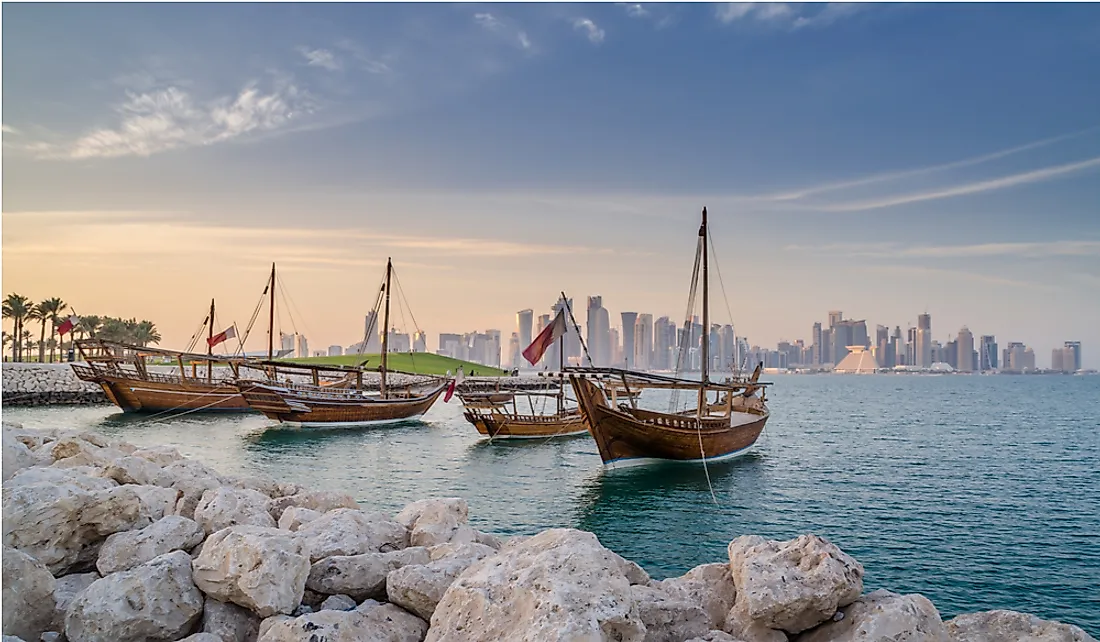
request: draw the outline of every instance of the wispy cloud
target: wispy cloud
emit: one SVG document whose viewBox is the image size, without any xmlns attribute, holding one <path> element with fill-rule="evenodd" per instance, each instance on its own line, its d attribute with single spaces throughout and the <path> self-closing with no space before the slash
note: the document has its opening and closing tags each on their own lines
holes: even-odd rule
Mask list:
<svg viewBox="0 0 1100 642">
<path fill-rule="evenodd" d="M 297 51 L 306 59 L 308 66 L 317 66 L 332 71 L 340 70 L 342 66 L 340 62 L 332 51 L 324 49 L 311 49 L 305 46 L 298 46 Z"/>
<path fill-rule="evenodd" d="M 647 17 L 651 14 L 642 4 L 626 4 L 626 11 L 628 15 L 633 18 L 642 18 Z"/>
<path fill-rule="evenodd" d="M 2 133 L 8 134 L 12 134 L 14 135 L 19 134 L 19 131 L 13 127 L 12 127 L 5 124 L 0 126 L 2 129 Z"/>
<path fill-rule="evenodd" d="M 594 44 L 599 44 L 603 42 L 605 38 L 605 31 L 599 27 L 595 22 L 588 18 L 581 18 L 574 20 L 573 24 L 574 30 L 578 31 L 585 35 L 590 42 Z"/>
<path fill-rule="evenodd" d="M 533 44 L 527 33 L 513 24 L 507 23 L 500 18 L 490 13 L 484 12 L 474 14 L 474 21 L 486 29 L 502 36 L 524 50 L 530 50 Z"/>
<path fill-rule="evenodd" d="M 1017 258 L 1049 258 L 1087 256 L 1100 257 L 1100 241 L 1084 240 L 1061 240 L 1038 242 L 1012 242 L 952 245 L 923 245 L 909 246 L 893 243 L 851 243 L 808 246 L 788 245 L 784 249 L 791 252 L 807 252 L 863 258 L 900 259 L 908 258 L 919 259 L 978 258 L 1010 257 Z"/>
<path fill-rule="evenodd" d="M 715 9 L 715 17 L 721 22 L 725 24 L 748 20 L 782 26 L 792 30 L 813 27 L 823 27 L 871 7 L 870 3 L 829 3 L 825 4 L 803 3 L 794 4 L 788 3 L 769 3 L 735 2 L 718 4 Z"/>
<path fill-rule="evenodd" d="M 347 39 L 343 39 L 335 42 L 335 47 L 349 56 L 358 68 L 372 74 L 390 74 L 393 70 L 388 62 L 389 56 L 373 56 L 366 48 L 351 40 Z"/>
<path fill-rule="evenodd" d="M 116 127 L 96 129 L 69 143 L 37 143 L 31 148 L 42 157 L 74 160 L 131 156 L 147 156 L 179 148 L 213 144 L 257 133 L 274 131 L 284 127 L 312 110 L 312 99 L 292 84 L 280 83 L 272 91 L 264 92 L 256 84 L 249 84 L 234 96 L 227 96 L 203 103 L 196 101 L 188 92 L 176 87 L 139 94 L 129 93 L 127 100 L 115 109 L 121 121 Z"/>
<path fill-rule="evenodd" d="M 813 209 L 830 212 L 856 212 L 980 193 L 1009 188 L 1021 185 L 1041 182 L 1100 166 L 1100 156 L 1085 160 L 1019 173 L 992 179 L 898 195 L 894 195 L 858 201 L 818 205 Z"/>
</svg>

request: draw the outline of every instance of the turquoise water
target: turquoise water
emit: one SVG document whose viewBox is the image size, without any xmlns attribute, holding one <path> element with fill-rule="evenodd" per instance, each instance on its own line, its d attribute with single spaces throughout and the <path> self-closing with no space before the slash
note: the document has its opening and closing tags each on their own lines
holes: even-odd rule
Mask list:
<svg viewBox="0 0 1100 642">
<path fill-rule="evenodd" d="M 461 405 L 437 403 L 423 420 L 380 429 L 307 432 L 276 430 L 262 416 L 190 416 L 154 422 L 117 413 L 112 407 L 5 409 L 4 418 L 35 426 L 83 427 L 139 444 L 171 444 L 229 474 L 261 473 L 313 487 L 348 491 L 368 505 L 392 511 L 412 500 L 429 496 L 464 496 L 470 503 L 471 521 L 482 529 L 502 534 L 531 533 L 548 527 L 571 526 L 595 532 L 604 544 L 641 564 L 655 577 L 679 574 L 697 564 L 724 560 L 727 541 L 746 532 L 786 539 L 808 531 L 828 537 L 866 565 L 866 587 L 921 593 L 932 599 L 945 619 L 961 612 L 1006 608 L 1077 624 L 1096 636 L 1100 628 L 1100 377 L 920 376 L 776 376 L 771 398 L 772 417 L 753 455 L 708 469 L 718 504 L 714 505 L 702 467 L 663 466 L 603 472 L 594 444 L 588 437 L 488 444 L 461 417 Z"/>
</svg>

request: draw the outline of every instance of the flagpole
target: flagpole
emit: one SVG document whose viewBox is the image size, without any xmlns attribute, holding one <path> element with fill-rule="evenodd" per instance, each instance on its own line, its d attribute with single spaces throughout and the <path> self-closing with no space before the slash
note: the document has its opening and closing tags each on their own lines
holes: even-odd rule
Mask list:
<svg viewBox="0 0 1100 642">
<path fill-rule="evenodd" d="M 212 357 L 213 351 L 213 345 L 212 345 L 215 309 L 215 302 L 212 297 L 211 302 L 208 330 L 208 356 Z M 208 360 L 208 384 L 212 379 L 212 358 Z"/>
</svg>

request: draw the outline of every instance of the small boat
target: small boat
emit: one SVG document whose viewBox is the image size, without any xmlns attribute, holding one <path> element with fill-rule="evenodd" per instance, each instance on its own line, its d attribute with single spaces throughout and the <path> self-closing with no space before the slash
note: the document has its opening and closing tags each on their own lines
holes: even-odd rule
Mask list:
<svg viewBox="0 0 1100 642">
<path fill-rule="evenodd" d="M 109 400 L 124 412 L 223 411 L 247 412 L 251 409 L 239 393 L 233 382 L 237 367 L 244 362 L 244 358 L 222 357 L 139 346 L 96 339 L 84 339 L 75 342 L 82 362 L 70 364 L 74 373 L 79 379 L 100 385 Z M 148 356 L 160 356 L 176 363 L 171 372 L 153 372 L 145 361 Z"/>
<path fill-rule="evenodd" d="M 747 453 L 756 442 L 770 415 L 764 395 L 767 384 L 759 382 L 760 364 L 749 379 L 728 379 L 722 382 L 711 382 L 709 376 L 709 341 L 701 340 L 701 379 L 696 381 L 632 371 L 606 368 L 567 368 L 582 416 L 596 443 L 605 466 L 613 468 L 642 464 L 655 461 L 708 462 L 730 459 Z M 677 391 L 690 391 L 696 395 L 695 407 L 679 412 L 661 412 L 639 408 L 633 398 L 628 403 L 617 403 L 619 390 L 668 389 L 674 396 Z M 707 209 L 703 208 L 692 285 L 702 273 L 702 327 L 709 328 L 708 256 Z M 693 291 L 689 298 L 689 310 L 693 309 L 694 295 Z"/>
<path fill-rule="evenodd" d="M 556 386 L 538 390 L 515 390 L 507 393 L 508 398 L 504 398 L 504 393 L 461 396 L 464 407 L 463 417 L 476 428 L 479 433 L 493 439 L 524 439 L 579 435 L 588 432 L 577 407 L 565 407 L 563 382 L 559 379 Z M 554 399 L 554 411 L 549 413 L 544 412 L 546 403 L 550 398 Z M 520 405 L 520 397 L 526 398 L 526 408 Z"/>
<path fill-rule="evenodd" d="M 249 406 L 270 418 L 284 423 L 306 427 L 335 427 L 364 426 L 402 421 L 424 414 L 447 389 L 449 399 L 456 385 L 455 379 L 407 374 L 412 380 L 396 385 L 390 383 L 387 362 L 390 315 L 391 282 L 393 271 L 392 262 L 388 259 L 382 289 L 385 305 L 383 322 L 381 364 L 378 370 L 380 377 L 377 391 L 365 386 L 362 374 L 375 371 L 364 368 L 287 363 L 272 361 L 249 363 L 248 369 L 259 369 L 264 376 L 258 379 L 241 378 L 236 381 L 237 388 Z M 373 330 L 373 324 L 366 329 L 368 337 Z"/>
</svg>

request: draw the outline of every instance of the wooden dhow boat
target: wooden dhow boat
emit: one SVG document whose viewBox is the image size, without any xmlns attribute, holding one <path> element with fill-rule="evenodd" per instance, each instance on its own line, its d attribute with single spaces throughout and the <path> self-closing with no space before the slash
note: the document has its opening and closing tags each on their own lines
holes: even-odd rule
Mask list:
<svg viewBox="0 0 1100 642">
<path fill-rule="evenodd" d="M 711 462 L 729 459 L 745 454 L 756 443 L 769 417 L 764 391 L 767 384 L 759 382 L 760 365 L 748 379 L 731 378 L 721 382 L 711 382 L 709 376 L 710 357 L 709 342 L 705 333 L 701 341 L 701 378 L 697 381 L 611 368 L 567 368 L 582 416 L 596 443 L 605 466 L 615 468 L 661 461 L 690 462 Z M 695 406 L 679 412 L 662 412 L 639 408 L 634 398 L 627 403 L 617 403 L 616 389 L 620 388 L 628 390 L 664 389 L 675 395 L 680 391 L 689 391 L 695 395 Z M 702 267 L 702 328 L 709 328 L 708 251 L 707 208 L 703 208 L 688 311 L 694 308 L 694 291 Z M 687 351 L 681 346 L 681 364 Z M 614 382 L 600 386 L 601 379 Z"/>
<path fill-rule="evenodd" d="M 565 407 L 564 381 L 559 377 L 556 385 L 552 383 L 543 389 L 514 390 L 507 393 L 460 394 L 464 407 L 463 417 L 481 433 L 491 439 L 526 439 L 581 435 L 587 432 L 578 407 Z M 545 412 L 547 402 L 552 398 L 555 409 L 551 412 Z M 521 404 L 521 398 L 526 401 Z"/>
<path fill-rule="evenodd" d="M 248 364 L 246 368 L 261 371 L 264 376 L 258 379 L 241 378 L 236 381 L 237 388 L 249 406 L 270 418 L 287 424 L 305 427 L 354 427 L 388 423 L 414 418 L 425 413 L 446 390 L 449 399 L 455 388 L 455 379 L 400 373 L 418 379 L 395 385 L 389 381 L 390 370 L 387 366 L 391 289 L 393 270 L 392 261 L 387 260 L 385 279 L 379 294 L 380 300 L 384 294 L 384 314 L 381 347 L 380 381 L 377 390 L 364 385 L 363 373 L 375 371 L 367 368 L 303 364 L 269 361 Z M 366 330 L 368 337 L 374 328 L 373 323 Z"/>
</svg>

